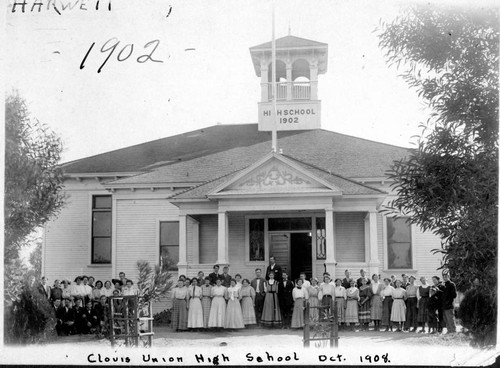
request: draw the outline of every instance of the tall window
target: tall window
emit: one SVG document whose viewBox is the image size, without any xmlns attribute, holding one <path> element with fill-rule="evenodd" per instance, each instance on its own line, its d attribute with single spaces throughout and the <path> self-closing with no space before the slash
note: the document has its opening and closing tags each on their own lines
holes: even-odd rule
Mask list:
<svg viewBox="0 0 500 368">
<path fill-rule="evenodd" d="M 111 245 L 112 223 L 112 195 L 95 195 L 92 199 L 92 258 L 91 262 L 94 264 L 107 264 L 111 263 Z"/>
<path fill-rule="evenodd" d="M 406 218 L 387 218 L 387 225 L 388 269 L 412 269 L 412 256 L 411 233 L 410 225 Z"/>
<path fill-rule="evenodd" d="M 265 259 L 264 248 L 264 219 L 249 219 L 249 248 L 250 252 L 249 259 L 251 261 L 262 261 Z"/>
<path fill-rule="evenodd" d="M 179 221 L 169 221 L 167 222 L 160 222 L 160 264 L 162 268 L 166 261 L 169 265 L 169 270 L 177 270 L 177 264 L 179 261 Z"/>
<path fill-rule="evenodd" d="M 316 220 L 316 259 L 321 260 L 326 259 L 326 233 L 325 218 L 323 217 L 317 217 Z"/>
</svg>

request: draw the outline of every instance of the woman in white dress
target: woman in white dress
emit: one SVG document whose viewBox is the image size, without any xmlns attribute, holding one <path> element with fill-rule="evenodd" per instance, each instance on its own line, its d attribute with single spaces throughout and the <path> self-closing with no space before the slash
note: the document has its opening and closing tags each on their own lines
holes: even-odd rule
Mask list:
<svg viewBox="0 0 500 368">
<path fill-rule="evenodd" d="M 109 298 L 110 297 L 114 294 L 113 293 L 114 288 L 109 280 L 106 280 L 104 284 L 104 288 L 101 289 L 101 295 L 104 295 Z"/>
<path fill-rule="evenodd" d="M 291 323 L 291 328 L 304 328 L 304 303 L 308 298 L 308 294 L 307 289 L 303 287 L 303 279 L 297 279 L 295 288 L 292 290 L 292 294 L 294 305 Z"/>
<path fill-rule="evenodd" d="M 337 308 L 337 314 L 338 322 L 339 326 L 346 326 L 345 321 L 346 323 L 345 316 L 346 306 L 347 294 L 346 290 L 342 285 L 342 281 L 339 277 L 335 281 L 334 295 Z"/>
<path fill-rule="evenodd" d="M 208 323 L 208 328 L 223 328 L 225 324 L 226 308 L 226 302 L 224 298 L 226 288 L 220 284 L 223 282 L 218 278 L 215 285 L 211 288 L 212 303 L 211 304 L 210 313 Z"/>
<path fill-rule="evenodd" d="M 320 289 L 318 285 L 318 279 L 314 277 L 310 280 L 311 285 L 307 287 L 303 286 L 307 291 L 309 296 L 308 302 L 310 307 L 315 307 L 319 306 L 320 302 L 319 301 L 319 295 Z M 309 315 L 312 320 L 318 320 L 319 313 L 318 312 L 318 308 L 310 308 L 309 311 Z"/>
<path fill-rule="evenodd" d="M 245 328 L 241 306 L 240 301 L 241 299 L 240 288 L 236 286 L 236 279 L 231 279 L 230 283 L 230 287 L 226 291 L 225 296 L 228 301 L 227 304 L 225 319 L 225 323 L 224 327 L 227 329 L 238 329 Z"/>
<path fill-rule="evenodd" d="M 406 293 L 405 289 L 401 288 L 402 283 L 401 280 L 396 280 L 396 286 L 392 293 L 393 299 L 393 303 L 391 313 L 391 322 L 398 322 L 398 328 L 395 332 L 402 332 L 402 323 L 406 321 L 406 307 L 405 305 Z"/>
<path fill-rule="evenodd" d="M 202 291 L 198 284 L 197 278 L 193 278 L 190 285 L 189 289 L 189 296 L 188 323 L 188 328 L 198 329 L 204 327 L 203 316 L 203 311 L 201 301 L 202 295 Z"/>
<path fill-rule="evenodd" d="M 357 322 L 358 324 L 358 302 L 360 299 L 359 294 L 359 290 L 356 286 L 356 281 L 350 279 L 350 289 L 346 290 L 347 298 L 346 313 L 345 317 L 346 325 L 348 322 L 354 332 L 354 327 Z"/>
<path fill-rule="evenodd" d="M 244 279 L 242 282 L 242 286 L 240 291 L 242 299 L 241 300 L 241 304 L 244 324 L 246 325 L 256 324 L 256 319 L 254 306 L 255 302 L 255 298 L 256 294 L 248 279 Z"/>
<path fill-rule="evenodd" d="M 377 274 L 373 274 L 372 276 L 371 289 L 372 287 L 371 308 L 371 319 L 374 323 L 374 331 L 379 331 L 382 318 L 382 309 L 383 311 L 382 302 L 382 298 L 381 294 L 384 287 L 382 283 L 380 283 L 379 278 Z"/>
</svg>

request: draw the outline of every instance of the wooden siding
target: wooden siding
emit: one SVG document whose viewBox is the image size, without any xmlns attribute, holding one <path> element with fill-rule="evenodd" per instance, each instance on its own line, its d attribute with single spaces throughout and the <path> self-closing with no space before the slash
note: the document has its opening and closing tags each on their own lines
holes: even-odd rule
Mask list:
<svg viewBox="0 0 500 368">
<path fill-rule="evenodd" d="M 97 191 L 99 185 L 95 180 L 91 187 L 82 184 L 82 190 L 78 190 L 76 185 L 71 186 L 77 190 L 66 190 L 66 204 L 56 218 L 46 224 L 45 231 L 43 268 L 42 272 L 49 280 L 50 285 L 56 279 L 69 279 L 72 283 L 77 275 L 91 275 L 100 280 L 110 279 L 112 266 L 90 266 L 91 208 L 91 200 L 92 194 L 110 194 L 105 190 Z M 88 190 L 93 190 L 89 194 Z"/>
<path fill-rule="evenodd" d="M 199 262 L 203 264 L 213 264 L 217 261 L 218 239 L 218 215 L 200 215 L 195 217 L 199 222 Z"/>
<path fill-rule="evenodd" d="M 335 213 L 335 249 L 336 260 L 339 262 L 365 262 L 365 224 L 364 220 L 366 213 L 362 212 L 342 213 Z"/>
</svg>

